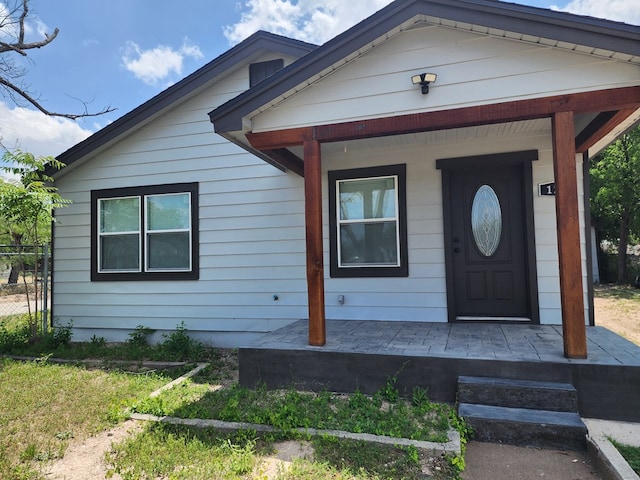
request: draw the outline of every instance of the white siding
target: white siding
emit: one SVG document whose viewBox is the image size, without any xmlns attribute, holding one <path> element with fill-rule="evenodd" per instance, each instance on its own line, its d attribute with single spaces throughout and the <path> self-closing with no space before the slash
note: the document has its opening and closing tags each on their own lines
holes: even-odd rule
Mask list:
<svg viewBox="0 0 640 480">
<path fill-rule="evenodd" d="M 303 184 L 299 177 L 283 173 L 215 134 L 206 114 L 215 106 L 235 96 L 248 85 L 248 68 L 243 68 L 153 121 L 92 160 L 62 176 L 57 182 L 61 195 L 74 201 L 71 206 L 58 211 L 55 232 L 55 265 L 54 314 L 56 324 L 73 324 L 75 340 L 86 340 L 94 334 L 112 340 L 125 340 L 129 332 L 140 324 L 157 329 L 156 339 L 183 321 L 191 332 L 199 332 L 202 339 L 216 345 L 232 346 L 307 315 L 305 267 Z M 200 279 L 195 281 L 90 282 L 90 190 L 198 181 L 200 190 L 199 207 Z"/>
<path fill-rule="evenodd" d="M 254 132 L 356 120 L 454 108 L 610 88 L 636 85 L 640 70 L 638 65 L 555 48 L 440 26 L 431 26 L 402 32 L 318 81 L 310 88 L 306 88 L 252 119 Z M 439 75 L 428 95 L 422 95 L 419 86 L 411 85 L 410 76 L 428 71 Z"/>
<path fill-rule="evenodd" d="M 561 324 L 558 260 L 554 197 L 542 197 L 537 195 L 538 184 L 553 181 L 552 149 L 549 130 L 527 135 L 495 136 L 500 127 L 480 133 L 478 129 L 460 129 L 458 134 L 450 134 L 446 140 L 389 148 L 364 149 L 349 153 L 333 153 L 323 157 L 324 170 L 328 170 L 400 163 L 407 163 L 408 242 L 409 278 L 329 278 L 325 278 L 325 295 L 327 318 L 342 319 L 410 320 L 414 321 L 447 322 L 447 310 L 443 236 L 442 194 L 441 172 L 434 167 L 437 159 L 534 149 L 539 151 L 539 160 L 533 163 L 534 216 L 540 312 L 540 322 L 546 324 Z M 325 272 L 329 272 L 328 257 L 328 200 L 324 198 Z M 582 185 L 581 164 L 577 162 L 579 187 L 580 223 L 583 229 Z M 585 240 L 582 234 L 581 241 L 584 281 L 586 286 Z M 339 295 L 344 295 L 346 302 L 342 306 L 337 301 Z M 325 197 L 328 187 L 325 183 Z"/>
<path fill-rule="evenodd" d="M 59 211 L 55 235 L 55 275 L 54 313 L 56 324 L 73 324 L 76 341 L 96 335 L 123 341 L 138 324 L 158 329 L 157 337 L 184 321 L 188 329 L 217 346 L 238 346 L 261 334 L 307 316 L 303 179 L 293 174 L 285 174 L 214 134 L 206 113 L 248 86 L 247 69 L 241 69 L 165 114 L 57 181 L 61 194 L 75 203 Z M 326 318 L 447 322 L 447 312 L 443 233 L 441 173 L 434 167 L 437 159 L 536 149 L 540 159 L 533 164 L 533 192 L 539 183 L 553 181 L 550 122 L 537 121 L 407 136 L 410 141 L 395 139 L 364 140 L 343 146 L 323 145 Z M 609 82 L 607 70 L 617 70 L 620 79 L 632 67 L 510 40 L 490 38 L 440 27 L 408 31 L 359 59 L 352 68 L 341 69 L 321 83 L 260 116 L 256 125 L 269 129 L 395 114 L 583 89 L 583 73 L 599 88 Z M 199 210 L 200 279 L 196 281 L 90 282 L 90 190 L 197 181 L 200 187 Z M 326 171 L 398 163 L 407 164 L 408 240 L 409 276 L 405 278 L 329 278 L 328 189 Z M 541 323 L 561 323 L 554 198 L 534 196 L 535 234 Z M 410 74 L 433 68 L 439 76 L 436 88 L 426 97 L 409 83 Z M 586 274 L 585 246 L 582 238 L 583 267 Z M 345 305 L 338 305 L 337 295 L 345 295 Z M 558 80 L 553 88 L 547 80 L 552 77 Z"/>
<path fill-rule="evenodd" d="M 200 182 L 200 280 L 175 282 L 89 282 L 89 188 L 131 185 L 175 180 L 176 173 L 158 173 L 153 164 L 145 178 L 117 177 L 108 182 L 93 177 L 94 169 L 80 169 L 65 177 L 61 185 L 66 196 L 74 199 L 74 204 L 60 212 L 56 235 L 55 267 L 56 271 L 55 314 L 58 323 L 73 321 L 77 339 L 87 338 L 94 334 L 113 339 L 125 339 L 129 329 L 142 325 L 169 331 L 183 320 L 188 329 L 201 332 L 203 338 L 219 345 L 236 345 L 250 340 L 257 335 L 307 316 L 303 196 L 302 179 L 292 174 L 286 174 L 227 145 L 224 150 L 232 156 L 235 167 L 228 166 L 228 156 L 206 159 L 207 168 L 201 168 L 200 161 L 185 159 L 178 161 L 179 169 L 185 180 L 197 175 Z M 539 150 L 539 160 L 533 163 L 533 179 L 537 269 L 541 323 L 561 324 L 554 197 L 537 196 L 537 184 L 553 180 L 552 154 L 549 131 L 515 135 L 497 135 L 503 128 L 491 129 L 463 129 L 424 143 L 331 151 L 323 156 L 324 174 L 324 232 L 326 311 L 328 319 L 401 320 L 447 322 L 443 231 L 441 172 L 434 167 L 436 159 L 531 149 Z M 325 173 L 329 170 L 390 164 L 407 163 L 408 240 L 409 278 L 329 278 L 328 186 Z M 107 155 L 100 162 L 102 168 L 115 168 L 122 158 Z M 345 305 L 338 304 L 338 295 L 345 295 Z M 132 147 L 138 145 L 135 136 L 130 141 Z"/>
</svg>

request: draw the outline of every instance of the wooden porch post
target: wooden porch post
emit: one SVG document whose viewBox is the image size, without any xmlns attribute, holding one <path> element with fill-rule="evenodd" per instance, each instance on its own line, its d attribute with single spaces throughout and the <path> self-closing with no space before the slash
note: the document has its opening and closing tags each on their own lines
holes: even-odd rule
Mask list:
<svg viewBox="0 0 640 480">
<path fill-rule="evenodd" d="M 306 241 L 307 265 L 308 304 L 309 312 L 309 345 L 322 346 L 326 343 L 324 284 L 322 229 L 322 188 L 321 165 L 321 145 L 317 140 L 313 139 L 304 140 L 304 173 Z"/>
<path fill-rule="evenodd" d="M 587 353 L 583 290 L 583 282 L 581 264 L 580 235 L 576 170 L 576 158 L 573 112 L 556 112 L 552 118 L 553 148 L 553 160 L 556 190 L 556 209 L 560 283 L 564 350 L 564 355 L 568 358 L 587 358 Z"/>
</svg>

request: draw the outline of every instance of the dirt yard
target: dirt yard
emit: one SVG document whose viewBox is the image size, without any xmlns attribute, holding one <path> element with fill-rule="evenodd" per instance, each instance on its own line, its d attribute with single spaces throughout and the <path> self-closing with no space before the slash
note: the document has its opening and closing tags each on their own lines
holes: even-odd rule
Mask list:
<svg viewBox="0 0 640 480">
<path fill-rule="evenodd" d="M 612 286 L 596 286 L 594 302 L 595 320 L 595 325 L 605 327 L 633 342 L 640 345 L 640 290 L 634 290 Z"/>
</svg>

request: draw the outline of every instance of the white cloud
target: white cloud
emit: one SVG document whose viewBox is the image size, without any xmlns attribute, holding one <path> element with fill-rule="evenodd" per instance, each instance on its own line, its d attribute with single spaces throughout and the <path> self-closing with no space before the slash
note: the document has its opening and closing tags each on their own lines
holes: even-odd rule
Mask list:
<svg viewBox="0 0 640 480">
<path fill-rule="evenodd" d="M 563 7 L 552 5 L 551 9 L 564 11 L 576 14 L 608 19 L 636 25 L 640 25 L 640 5 L 638 0 L 610 0 L 606 1 L 600 0 L 572 0 Z"/>
<path fill-rule="evenodd" d="M 48 117 L 37 111 L 19 107 L 11 107 L 0 100 L 0 142 L 4 148 L 11 150 L 18 149 L 32 153 L 37 156 L 56 156 L 94 133 L 84 129 L 72 120 L 62 118 Z"/>
<path fill-rule="evenodd" d="M 192 44 L 186 39 L 180 48 L 176 50 L 168 46 L 161 45 L 151 49 L 143 50 L 134 42 L 128 42 L 122 60 L 126 69 L 133 73 L 135 77 L 152 86 L 158 85 L 162 81 L 173 75 L 179 77 L 182 73 L 184 57 L 190 57 L 198 60 L 204 56 L 198 46 Z"/>
<path fill-rule="evenodd" d="M 245 0 L 237 5 L 242 17 L 236 24 L 224 26 L 224 34 L 232 44 L 238 43 L 259 30 L 264 30 L 317 44 L 323 43 L 367 17 L 391 2 L 390 0 Z M 578 14 L 604 18 L 634 24 L 640 24 L 640 9 L 637 0 L 571 0 L 564 6 L 553 5 L 549 8 Z"/>
<path fill-rule="evenodd" d="M 259 30 L 264 30 L 313 43 L 320 44 L 334 37 L 375 12 L 391 2 L 391 0 L 299 0 L 295 2 L 291 0 L 248 0 L 239 8 L 245 8 L 238 23 L 224 27 L 224 33 L 228 40 L 233 44 L 237 43 Z"/>
</svg>

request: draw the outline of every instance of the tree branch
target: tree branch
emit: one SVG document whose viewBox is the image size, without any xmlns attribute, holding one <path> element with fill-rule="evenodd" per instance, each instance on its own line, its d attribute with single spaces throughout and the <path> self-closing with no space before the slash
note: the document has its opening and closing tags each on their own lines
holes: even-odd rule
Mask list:
<svg viewBox="0 0 640 480">
<path fill-rule="evenodd" d="M 66 118 L 73 120 L 80 118 L 100 116 L 101 115 L 115 111 L 116 109 L 109 106 L 102 109 L 101 111 L 93 113 L 88 112 L 85 105 L 85 112 L 80 114 L 59 113 L 51 111 L 42 106 L 40 103 L 27 92 L 14 84 L 0 77 L 0 85 L 4 86 L 8 89 L 16 93 L 26 100 L 38 110 L 48 116 Z"/>
<path fill-rule="evenodd" d="M 28 50 L 44 47 L 52 42 L 58 35 L 60 29 L 56 28 L 51 34 L 44 33 L 44 40 L 25 43 L 26 20 L 29 12 L 28 4 L 29 0 L 21 0 L 21 6 L 16 2 L 13 9 L 0 18 L 0 32 L 5 33 L 10 30 L 8 35 L 4 35 L 5 38 L 10 37 L 16 41 L 0 41 L 0 54 L 14 52 L 24 57 L 28 55 Z M 87 108 L 87 103 L 83 102 L 84 112 L 79 114 L 54 112 L 44 107 L 29 91 L 10 80 L 23 75 L 22 71 L 6 58 L 0 61 L 3 66 L 0 70 L 0 85 L 5 87 L 9 92 L 10 98 L 17 104 L 15 95 L 21 97 L 45 115 L 55 117 L 60 117 L 75 120 L 79 118 L 100 116 L 114 111 L 115 109 L 108 106 L 97 112 L 91 114 Z"/>
</svg>

